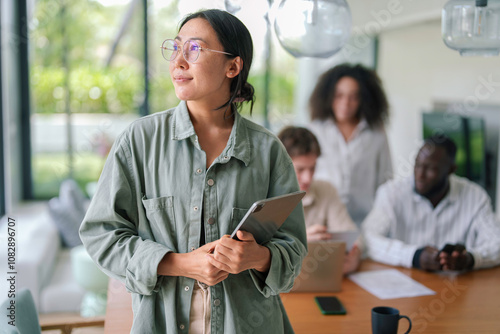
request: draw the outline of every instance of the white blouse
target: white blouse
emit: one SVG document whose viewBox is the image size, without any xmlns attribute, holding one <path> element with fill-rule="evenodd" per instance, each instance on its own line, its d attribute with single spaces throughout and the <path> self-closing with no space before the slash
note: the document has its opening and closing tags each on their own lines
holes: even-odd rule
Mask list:
<svg viewBox="0 0 500 334">
<path fill-rule="evenodd" d="M 343 136 L 332 119 L 324 121 L 315 120 L 309 125 L 310 129 L 317 137 L 320 144 L 322 153 L 317 162 L 315 179 L 328 181 L 334 185 L 354 222 L 359 226 L 368 214 L 372 206 L 378 186 L 392 178 L 393 172 L 391 157 L 386 134 L 383 127 L 375 128 L 370 128 L 365 120 L 360 121 L 351 138 L 346 142 Z"/>
</svg>

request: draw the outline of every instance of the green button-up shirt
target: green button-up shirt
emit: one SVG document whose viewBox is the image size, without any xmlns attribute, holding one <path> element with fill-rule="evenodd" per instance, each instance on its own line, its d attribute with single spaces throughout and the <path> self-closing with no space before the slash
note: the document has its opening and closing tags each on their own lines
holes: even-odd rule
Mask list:
<svg viewBox="0 0 500 334">
<path fill-rule="evenodd" d="M 131 333 L 187 333 L 194 280 L 186 277 L 158 276 L 157 271 L 158 264 L 167 252 L 185 253 L 198 248 L 203 223 L 206 242 L 214 241 L 231 232 L 254 201 L 293 192 L 299 189 L 292 162 L 281 143 L 273 134 L 236 113 L 235 120 L 228 143 L 220 156 L 206 170 L 206 156 L 199 144 L 184 101 L 175 108 L 142 118 L 131 124 L 117 139 L 103 169 L 96 192 L 80 229 L 81 238 L 90 255 L 105 273 L 124 282 L 133 299 L 134 321 Z M 232 276 L 211 288 L 211 330 L 213 334 L 225 333 L 234 334 L 249 333 L 272 334 L 293 332 L 278 294 L 291 290 L 294 280 L 300 271 L 302 260 L 306 253 L 306 235 L 302 205 L 298 205 L 269 243 L 265 243 L 271 254 L 271 265 L 267 275 L 251 269 Z"/>
</svg>

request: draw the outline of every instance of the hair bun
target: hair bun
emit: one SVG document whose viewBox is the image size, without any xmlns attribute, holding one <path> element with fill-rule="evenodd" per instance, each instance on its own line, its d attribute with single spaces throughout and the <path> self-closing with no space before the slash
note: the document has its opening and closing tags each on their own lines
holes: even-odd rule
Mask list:
<svg viewBox="0 0 500 334">
<path fill-rule="evenodd" d="M 254 96 L 254 88 L 250 83 L 246 82 L 245 83 L 242 88 L 238 93 L 236 96 L 235 101 L 236 102 L 253 101 L 255 97 Z"/>
</svg>

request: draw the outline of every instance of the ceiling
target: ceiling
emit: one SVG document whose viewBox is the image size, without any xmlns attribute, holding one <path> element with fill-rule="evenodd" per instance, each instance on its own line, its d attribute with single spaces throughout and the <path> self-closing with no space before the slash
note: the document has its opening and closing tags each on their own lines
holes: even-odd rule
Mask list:
<svg viewBox="0 0 500 334">
<path fill-rule="evenodd" d="M 370 33 L 364 30 L 375 30 L 378 25 L 380 31 L 388 30 L 415 24 L 427 21 L 440 19 L 442 9 L 447 0 L 347 0 L 352 12 L 353 26 L 367 33 Z"/>
</svg>

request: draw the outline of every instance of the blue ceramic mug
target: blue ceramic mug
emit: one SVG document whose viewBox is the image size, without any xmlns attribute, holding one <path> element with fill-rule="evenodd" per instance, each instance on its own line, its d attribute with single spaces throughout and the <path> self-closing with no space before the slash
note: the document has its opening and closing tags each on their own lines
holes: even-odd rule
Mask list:
<svg viewBox="0 0 500 334">
<path fill-rule="evenodd" d="M 400 315 L 398 310 L 394 308 L 390 307 L 382 307 L 374 307 L 371 312 L 372 328 L 372 334 L 397 334 L 398 330 L 398 323 L 401 318 L 406 318 L 409 323 L 408 329 L 405 334 L 409 333 L 412 327 L 412 323 L 409 317 L 405 315 Z"/>
</svg>

